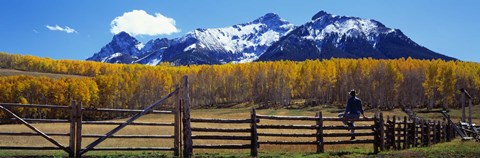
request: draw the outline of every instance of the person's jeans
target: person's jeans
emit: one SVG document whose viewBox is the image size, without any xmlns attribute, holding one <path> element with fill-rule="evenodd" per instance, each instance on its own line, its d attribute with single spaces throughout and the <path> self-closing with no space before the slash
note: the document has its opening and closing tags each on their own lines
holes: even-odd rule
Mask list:
<svg viewBox="0 0 480 158">
<path fill-rule="evenodd" d="M 360 114 L 346 114 L 344 117 L 343 123 L 349 127 L 351 131 L 351 134 L 354 134 L 355 128 L 354 130 L 355 124 L 354 126 L 354 121 L 347 121 L 350 119 L 358 119 L 360 118 Z"/>
</svg>

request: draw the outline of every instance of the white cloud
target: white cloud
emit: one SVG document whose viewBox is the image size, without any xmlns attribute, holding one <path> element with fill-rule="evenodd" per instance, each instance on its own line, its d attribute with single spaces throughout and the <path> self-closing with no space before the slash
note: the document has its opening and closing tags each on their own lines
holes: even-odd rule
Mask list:
<svg viewBox="0 0 480 158">
<path fill-rule="evenodd" d="M 52 31 L 60 31 L 68 33 L 79 33 L 76 30 L 67 26 L 63 27 L 63 28 L 57 25 L 54 26 L 46 25 L 47 28 Z"/>
<path fill-rule="evenodd" d="M 130 12 L 126 12 L 121 16 L 116 17 L 111 23 L 111 30 L 110 28 L 111 33 L 116 34 L 120 32 L 124 31 L 128 33 L 133 36 L 142 35 L 147 35 L 151 36 L 160 35 L 171 35 L 169 34 L 180 32 L 180 30 L 175 27 L 175 20 L 171 18 L 164 16 L 159 13 L 155 13 L 155 15 L 151 15 L 143 10 L 134 10 Z"/>
</svg>

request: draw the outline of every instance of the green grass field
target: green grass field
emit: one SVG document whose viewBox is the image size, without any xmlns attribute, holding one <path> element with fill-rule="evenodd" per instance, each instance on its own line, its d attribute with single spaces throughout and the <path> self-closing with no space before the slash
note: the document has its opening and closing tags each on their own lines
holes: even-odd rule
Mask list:
<svg viewBox="0 0 480 158">
<path fill-rule="evenodd" d="M 359 145 L 341 145 L 325 146 L 326 153 L 322 154 L 315 154 L 315 145 L 261 145 L 259 149 L 259 157 L 378 157 L 411 157 L 441 157 L 454 154 L 454 157 L 463 155 L 468 157 L 478 154 L 479 151 L 474 150 L 480 148 L 480 143 L 470 142 L 463 142 L 456 140 L 452 142 L 438 144 L 431 147 L 410 149 L 402 151 L 389 151 L 383 152 L 377 155 L 373 155 L 373 144 Z M 117 139 L 111 138 L 100 144 L 101 147 L 173 147 L 173 139 Z M 227 109 L 196 109 L 192 110 L 191 114 L 193 118 L 221 118 L 242 119 L 249 117 L 249 108 L 241 107 L 236 107 Z M 315 107 L 300 109 L 265 109 L 257 110 L 257 114 L 278 115 L 293 115 L 314 116 L 315 112 L 322 111 L 324 116 L 331 117 L 335 117 L 338 113 L 338 109 Z M 84 156 L 95 157 L 173 157 L 173 152 L 159 152 L 141 151 L 137 152 L 111 151 L 107 152 L 103 151 L 93 151 L 88 153 Z M 0 136 L 0 146 L 24 146 L 33 144 L 36 146 L 52 146 L 49 142 L 40 137 L 36 136 L 23 137 L 17 136 Z M 124 135 L 142 134 L 149 135 L 170 135 L 173 131 L 173 127 L 156 127 L 134 126 L 128 126 L 117 134 Z M 249 157 L 249 150 L 204 150 L 196 149 L 194 152 L 196 157 Z M 35 156 L 60 157 L 69 156 L 61 151 L 28 151 L 0 150 L 0 156 L 4 157 L 21 156 Z M 49 132 L 68 133 L 69 125 L 64 123 L 47 124 L 43 123 L 34 124 L 34 126 L 45 132 Z M 84 125 L 83 134 L 104 134 L 116 126 L 104 125 Z M 138 121 L 151 122 L 168 122 L 173 121 L 173 115 L 155 115 L 151 114 L 143 117 Z M 0 131 L 5 132 L 32 132 L 28 128 L 22 125 L 0 125 Z M 250 141 L 194 140 L 194 144 L 210 144 L 223 143 L 227 144 L 236 143 L 243 143 L 248 144 Z M 315 124 L 311 121 L 285 121 L 279 122 L 263 120 L 259 124 Z M 267 140 L 299 141 L 308 140 L 312 138 L 296 138 L 260 137 L 260 141 Z M 313 133 L 313 131 L 305 130 L 261 130 L 258 132 L 291 133 Z M 242 125 L 223 124 L 212 126 L 220 128 L 235 128 L 248 127 L 248 124 Z M 383 115 L 392 115 L 403 116 L 403 112 L 396 110 L 385 111 Z M 68 144 L 68 137 L 53 137 L 65 145 Z M 456 120 L 461 116 L 457 109 L 451 112 L 453 118 Z M 90 138 L 83 139 L 83 146 L 84 146 L 96 139 Z M 192 127 L 204 127 L 208 124 L 202 123 L 192 123 Z M 345 133 L 348 131 L 342 130 L 330 131 L 328 133 Z M 432 113 L 424 116 L 435 118 L 441 118 Z M 474 115 L 474 121 L 479 123 L 478 115 Z M 367 116 L 373 116 L 372 111 L 367 111 Z M 195 132 L 192 135 L 206 134 L 207 133 Z M 480 111 L 479 106 L 475 106 L 474 111 Z M 334 122 L 330 125 L 337 125 L 342 124 L 339 122 Z M 357 124 L 370 124 L 369 122 Z M 446 152 L 451 154 L 442 154 L 442 152 Z M 359 139 L 367 139 L 360 137 Z M 213 133 L 219 135 L 223 134 Z"/>
</svg>

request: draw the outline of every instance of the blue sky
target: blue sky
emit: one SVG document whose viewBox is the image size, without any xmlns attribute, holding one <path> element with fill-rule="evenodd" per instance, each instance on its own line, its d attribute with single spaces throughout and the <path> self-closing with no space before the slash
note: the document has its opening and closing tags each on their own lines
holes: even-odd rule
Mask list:
<svg viewBox="0 0 480 158">
<path fill-rule="evenodd" d="M 179 37 L 196 28 L 203 28 L 222 27 L 251 21 L 269 12 L 273 12 L 296 25 L 300 25 L 310 20 L 313 15 L 321 10 L 338 15 L 354 16 L 378 20 L 388 27 L 399 29 L 416 42 L 434 51 L 466 61 L 480 62 L 480 2 L 475 0 L 464 0 L 460 1 L 446 0 L 426 1 L 404 0 L 362 0 L 333 0 L 329 1 L 319 0 L 243 0 L 239 1 L 221 0 L 186 0 L 182 1 L 152 0 L 99 0 L 66 1 L 62 0 L 0 0 L 0 51 L 18 54 L 26 54 L 57 59 L 66 59 L 83 60 L 97 52 L 110 41 L 113 35 L 110 30 L 112 21 L 125 13 L 135 10 L 142 10 L 151 15 L 158 13 L 175 21 L 176 33 L 155 35 L 139 35 L 135 36 L 143 43 L 151 39 L 164 37 L 171 38 Z M 60 31 L 53 31 L 47 28 L 47 24 L 53 29 L 65 29 L 68 25 L 70 34 L 66 30 Z"/>
</svg>

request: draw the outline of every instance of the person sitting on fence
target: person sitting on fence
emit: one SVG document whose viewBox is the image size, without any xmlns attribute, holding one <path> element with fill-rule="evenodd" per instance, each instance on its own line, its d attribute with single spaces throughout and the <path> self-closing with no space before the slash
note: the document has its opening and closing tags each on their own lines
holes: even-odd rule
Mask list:
<svg viewBox="0 0 480 158">
<path fill-rule="evenodd" d="M 357 97 L 356 96 L 356 91 L 353 89 L 348 93 L 352 96 L 348 99 L 346 108 L 344 112 L 338 116 L 344 118 L 343 123 L 346 125 L 348 125 L 348 130 L 350 130 L 352 135 L 350 140 L 354 140 L 355 138 L 354 134 L 355 132 L 355 128 L 354 130 L 355 124 L 354 126 L 354 121 L 351 121 L 351 119 L 359 119 L 361 113 L 364 119 L 365 118 L 364 111 L 363 109 L 361 100 Z"/>
</svg>

